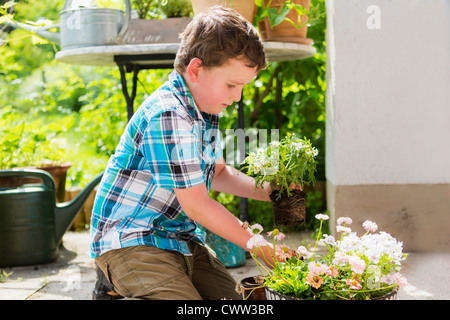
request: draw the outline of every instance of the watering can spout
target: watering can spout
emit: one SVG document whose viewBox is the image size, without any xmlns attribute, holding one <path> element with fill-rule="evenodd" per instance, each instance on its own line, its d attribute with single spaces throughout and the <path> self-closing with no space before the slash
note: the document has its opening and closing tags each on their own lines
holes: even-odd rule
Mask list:
<svg viewBox="0 0 450 320">
<path fill-rule="evenodd" d="M 90 182 L 86 186 L 75 198 L 67 202 L 61 203 L 56 203 L 55 214 L 55 224 L 56 242 L 59 244 L 61 241 L 64 234 L 69 228 L 73 222 L 77 214 L 82 207 L 92 191 L 100 181 L 103 175 L 103 172 L 101 172 Z"/>
<path fill-rule="evenodd" d="M 7 21 L 6 20 L 5 24 L 11 27 L 16 28 L 21 28 L 33 33 L 40 37 L 45 39 L 53 43 L 60 45 L 61 43 L 61 37 L 59 32 L 56 32 L 48 31 L 48 29 L 58 28 L 60 26 L 58 25 L 54 25 L 45 27 L 35 26 L 19 22 Z"/>
</svg>

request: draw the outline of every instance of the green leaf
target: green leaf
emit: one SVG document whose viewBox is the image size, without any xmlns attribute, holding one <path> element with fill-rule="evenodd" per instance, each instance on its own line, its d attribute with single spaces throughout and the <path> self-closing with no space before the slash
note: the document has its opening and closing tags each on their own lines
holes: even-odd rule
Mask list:
<svg viewBox="0 0 450 320">
<path fill-rule="evenodd" d="M 270 8 L 267 10 L 268 14 L 268 16 L 271 26 L 273 27 L 283 22 L 290 10 L 288 7 L 282 7 L 279 13 L 278 14 L 278 10 L 275 8 Z"/>
</svg>

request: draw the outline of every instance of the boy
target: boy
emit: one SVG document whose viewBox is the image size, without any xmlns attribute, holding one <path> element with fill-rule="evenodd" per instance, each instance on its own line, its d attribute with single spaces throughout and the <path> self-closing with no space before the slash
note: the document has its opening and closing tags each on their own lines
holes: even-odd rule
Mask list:
<svg viewBox="0 0 450 320">
<path fill-rule="evenodd" d="M 229 105 L 240 99 L 243 86 L 249 83 L 266 64 L 262 42 L 253 26 L 233 10 L 220 7 L 214 7 L 193 19 L 184 32 L 169 80 L 144 102 L 129 122 L 114 154 L 111 158 L 98 189 L 91 220 L 91 252 L 96 262 L 116 291 L 122 296 L 152 299 L 241 299 L 235 291 L 235 280 L 205 244 L 205 233 L 198 228 L 199 224 L 220 236 L 244 248 L 251 235 L 237 218 L 223 206 L 209 197 L 209 189 L 269 202 L 268 188 L 256 189 L 253 179 L 225 165 L 221 154 L 218 130 L 218 114 Z M 266 246 L 259 254 L 269 258 L 273 250 Z"/>
</svg>

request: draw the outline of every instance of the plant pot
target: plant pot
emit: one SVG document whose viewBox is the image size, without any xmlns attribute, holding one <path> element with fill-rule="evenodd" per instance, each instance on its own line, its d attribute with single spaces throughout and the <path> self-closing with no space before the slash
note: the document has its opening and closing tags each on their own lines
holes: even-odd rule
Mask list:
<svg viewBox="0 0 450 320">
<path fill-rule="evenodd" d="M 300 19 L 303 26 L 299 28 L 295 28 L 290 22 L 284 21 L 277 25 L 272 28 L 269 21 L 267 17 L 265 17 L 263 30 L 261 30 L 263 24 L 259 24 L 261 36 L 263 40 L 267 41 L 290 42 L 298 43 L 307 45 L 311 45 L 314 40 L 307 38 L 307 28 L 308 28 L 306 23 L 308 19 L 308 15 L 302 15 Z M 308 9 L 310 8 L 311 0 L 293 0 L 292 3 L 299 4 Z M 295 24 L 298 20 L 298 16 L 297 12 L 292 8 L 286 17 L 295 22 Z M 272 0 L 271 6 L 276 8 L 281 7 L 285 0 Z"/>
<path fill-rule="evenodd" d="M 257 278 L 258 277 L 251 276 L 253 277 L 248 277 L 241 280 L 239 285 L 241 290 L 240 291 L 242 294 L 244 299 L 247 300 L 267 300 L 266 297 L 266 293 L 264 285 L 262 283 L 258 283 Z"/>
<path fill-rule="evenodd" d="M 206 228 L 202 228 L 206 234 L 206 242 L 209 247 L 214 250 L 218 258 L 223 264 L 227 268 L 233 267 L 237 267 L 241 266 L 245 264 L 245 250 L 233 243 L 217 235 Z"/>
<path fill-rule="evenodd" d="M 165 43 L 179 43 L 180 41 L 179 35 L 184 31 L 186 27 L 192 20 L 192 18 L 184 17 L 178 18 L 156 19 L 131 19 L 128 29 L 123 38 L 123 44 L 142 44 Z"/>
<path fill-rule="evenodd" d="M 71 163 L 67 162 L 59 165 L 50 165 L 34 166 L 22 168 L 17 168 L 18 170 L 23 169 L 38 169 L 46 171 L 51 174 L 54 180 L 55 184 L 55 194 L 57 202 L 65 202 L 65 187 L 66 183 L 67 171 L 71 166 Z M 7 178 L 2 178 L 0 181 L 0 188 L 16 188 L 21 185 L 35 183 L 39 182 L 39 179 L 31 178 L 27 178 L 9 177 Z"/>
<path fill-rule="evenodd" d="M 273 213 L 274 217 L 274 224 L 287 226 L 294 225 L 303 225 L 306 221 L 306 202 L 307 194 L 301 190 L 291 189 L 291 196 L 288 196 L 286 192 L 283 192 L 280 198 L 278 199 L 279 190 L 273 190 L 270 195 L 270 199 L 272 200 Z"/>
<path fill-rule="evenodd" d="M 255 0 L 234 0 L 231 5 L 230 0 L 191 0 L 192 5 L 195 16 L 196 15 L 203 11 L 208 7 L 215 5 L 221 5 L 225 7 L 230 7 L 234 9 L 239 13 L 247 20 L 253 24 L 254 17 L 255 5 Z"/>
</svg>

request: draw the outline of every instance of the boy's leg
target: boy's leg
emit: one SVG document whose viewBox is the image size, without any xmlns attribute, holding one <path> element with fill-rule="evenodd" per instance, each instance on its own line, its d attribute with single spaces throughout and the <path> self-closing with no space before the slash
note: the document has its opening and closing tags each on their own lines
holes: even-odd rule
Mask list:
<svg viewBox="0 0 450 320">
<path fill-rule="evenodd" d="M 242 296 L 236 292 L 236 281 L 219 259 L 217 257 L 214 251 L 207 246 L 203 246 L 193 242 L 189 244 L 190 249 L 193 254 L 193 273 L 192 282 L 203 299 L 208 300 L 218 300 L 223 299 L 242 300 Z"/>
<path fill-rule="evenodd" d="M 177 252 L 159 249 L 155 247 L 142 245 L 131 247 L 108 251 L 96 259 L 97 264 L 104 273 L 106 277 L 113 285 L 115 290 L 122 296 L 149 299 L 174 300 L 178 299 L 195 300 L 201 299 L 200 295 L 192 283 L 189 273 L 189 269 L 184 256 Z"/>
<path fill-rule="evenodd" d="M 113 287 L 106 278 L 102 271 L 95 262 L 95 266 L 97 277 L 92 297 L 93 300 L 110 300 L 121 299 L 124 298 L 115 292 Z"/>
</svg>

